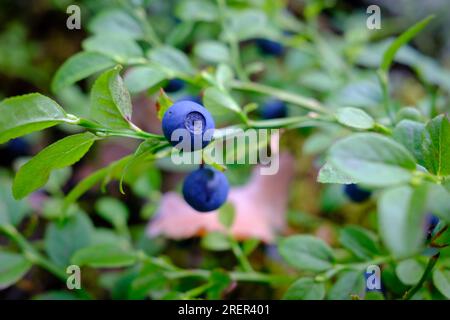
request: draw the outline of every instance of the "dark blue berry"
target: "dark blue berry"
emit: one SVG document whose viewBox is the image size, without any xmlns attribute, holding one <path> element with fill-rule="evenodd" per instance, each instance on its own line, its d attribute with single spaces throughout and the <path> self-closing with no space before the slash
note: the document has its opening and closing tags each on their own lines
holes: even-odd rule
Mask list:
<svg viewBox="0 0 450 320">
<path fill-rule="evenodd" d="M 356 184 L 346 184 L 348 185 L 344 185 L 344 191 L 348 198 L 354 202 L 360 203 L 365 201 L 370 198 L 371 194 L 371 191 L 366 190 L 360 187 Z"/>
<path fill-rule="evenodd" d="M 185 200 L 191 207 L 200 212 L 206 212 L 215 210 L 222 206 L 226 202 L 229 190 L 229 184 L 225 175 L 216 169 L 203 167 L 196 170 L 189 174 L 184 181 L 182 192 Z"/>
<path fill-rule="evenodd" d="M 265 102 L 262 106 L 260 110 L 260 114 L 263 119 L 269 119 L 282 118 L 287 116 L 287 109 L 286 104 L 282 101 L 276 99 L 272 99 Z"/>
<path fill-rule="evenodd" d="M 267 39 L 257 39 L 256 42 L 259 49 L 263 54 L 277 56 L 281 56 L 284 52 L 284 46 L 280 43 L 279 42 Z"/>
<path fill-rule="evenodd" d="M 174 146 L 176 146 L 186 151 L 192 151 L 201 149 L 208 145 L 212 139 L 213 131 L 215 127 L 214 121 L 208 110 L 201 105 L 191 101 L 184 100 L 174 103 L 164 114 L 162 121 L 162 126 L 163 132 L 167 140 Z M 190 141 L 184 139 L 190 137 Z M 182 129 L 176 132 L 175 131 L 176 129 Z"/>
<path fill-rule="evenodd" d="M 428 239 L 430 239 L 432 235 L 434 230 L 439 223 L 440 221 L 438 217 L 430 213 L 428 213 L 425 217 L 425 232 Z"/>
<path fill-rule="evenodd" d="M 30 154 L 30 147 L 28 143 L 25 139 L 21 138 L 16 138 L 9 141 L 8 140 L 7 146 L 7 150 L 16 157 L 26 156 Z"/>
<path fill-rule="evenodd" d="M 168 81 L 169 82 L 165 85 L 164 90 L 169 93 L 173 93 L 183 89 L 183 88 L 185 84 L 183 80 L 175 78 Z"/>
</svg>

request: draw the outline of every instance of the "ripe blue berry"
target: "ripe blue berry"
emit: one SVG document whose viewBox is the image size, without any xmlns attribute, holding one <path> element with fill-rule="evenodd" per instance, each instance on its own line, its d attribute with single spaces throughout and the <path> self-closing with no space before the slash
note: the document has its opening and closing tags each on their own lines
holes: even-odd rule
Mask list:
<svg viewBox="0 0 450 320">
<path fill-rule="evenodd" d="M 165 113 L 162 120 L 162 126 L 163 132 L 167 140 L 174 146 L 176 146 L 186 151 L 192 151 L 202 149 L 211 142 L 214 128 L 215 126 L 214 121 L 208 110 L 201 105 L 191 101 L 184 100 L 174 103 Z M 182 129 L 176 132 L 175 131 L 176 129 Z"/>
<path fill-rule="evenodd" d="M 439 218 L 431 213 L 428 213 L 425 217 L 425 232 L 428 240 L 429 239 L 430 239 L 432 235 L 434 230 L 439 223 L 440 222 Z"/>
<path fill-rule="evenodd" d="M 344 191 L 348 198 L 354 202 L 360 203 L 365 201 L 370 198 L 371 194 L 371 191 L 366 190 L 360 187 L 356 184 L 346 184 L 348 185 L 344 185 Z"/>
<path fill-rule="evenodd" d="M 183 88 L 185 84 L 183 80 L 175 78 L 176 79 L 172 79 L 165 85 L 164 90 L 169 93 L 173 93 L 183 89 Z"/>
<path fill-rule="evenodd" d="M 182 192 L 185 200 L 191 207 L 200 212 L 206 212 L 215 210 L 222 206 L 226 202 L 229 190 L 229 184 L 225 175 L 221 172 L 212 168 L 204 168 L 204 167 L 196 170 L 189 174 L 184 181 Z"/>
<path fill-rule="evenodd" d="M 260 110 L 260 114 L 263 119 L 270 119 L 281 118 L 286 117 L 287 113 L 287 109 L 286 104 L 282 101 L 276 99 L 272 99 L 265 102 L 262 106 Z"/>
<path fill-rule="evenodd" d="M 256 43 L 259 49 L 263 54 L 275 56 L 281 56 L 284 52 L 284 46 L 280 43 L 279 42 L 267 39 L 257 39 Z"/>
</svg>

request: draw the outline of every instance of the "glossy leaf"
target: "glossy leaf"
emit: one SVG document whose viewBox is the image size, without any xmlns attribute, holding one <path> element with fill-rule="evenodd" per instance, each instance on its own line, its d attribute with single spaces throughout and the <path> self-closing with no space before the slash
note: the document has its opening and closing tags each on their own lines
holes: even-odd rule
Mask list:
<svg viewBox="0 0 450 320">
<path fill-rule="evenodd" d="M 290 265 L 302 271 L 315 271 L 320 272 L 331 268 L 334 260 L 332 250 L 323 240 L 307 235 L 297 235 L 295 236 L 291 236 L 280 241 L 279 246 L 279 251 L 284 260 Z"/>
<path fill-rule="evenodd" d="M 340 274 L 336 282 L 333 286 L 328 293 L 328 299 L 333 300 L 351 300 L 353 295 L 357 296 L 361 299 L 364 294 L 365 286 L 365 279 L 362 271 L 356 271 L 350 270 L 352 271 L 345 271 Z"/>
<path fill-rule="evenodd" d="M 140 92 L 146 90 L 155 86 L 167 78 L 167 74 L 155 67 L 148 65 L 131 68 L 124 76 L 124 81 L 126 86 L 130 92 L 135 93 Z"/>
<path fill-rule="evenodd" d="M 73 164 L 79 161 L 88 151 L 97 138 L 94 134 L 87 132 L 66 137 L 52 144 L 41 151 L 33 158 L 21 167 L 17 173 L 13 185 L 13 194 L 16 199 L 20 199 L 43 186 L 48 180 L 50 173 L 53 169 L 59 169 Z"/>
<path fill-rule="evenodd" d="M 0 143 L 4 143 L 14 138 L 18 137 L 56 125 L 63 122 L 71 120 L 62 108 L 54 101 L 47 97 L 37 93 L 34 93 L 10 98 L 0 101 Z"/>
<path fill-rule="evenodd" d="M 122 79 L 119 73 L 121 69 L 117 67 L 104 72 L 95 82 L 91 91 L 90 101 L 91 103 L 91 118 L 109 128 L 118 129 L 129 129 L 131 126 L 131 116 L 132 110 L 131 99 L 129 93 L 125 87 Z"/>
<path fill-rule="evenodd" d="M 350 136 L 339 141 L 331 148 L 329 159 L 332 165 L 345 174 L 361 183 L 369 186 L 380 187 L 409 182 L 412 177 L 412 172 L 416 166 L 414 158 L 404 147 L 393 140 L 379 134 L 371 133 L 358 133 Z"/>
<path fill-rule="evenodd" d="M 386 246 L 395 257 L 404 257 L 409 255 L 418 253 L 422 244 L 424 237 L 423 225 L 426 202 L 426 187 L 413 188 L 408 186 L 402 186 L 386 190 L 382 195 L 378 202 L 379 212 L 379 228 L 381 237 Z"/>
<path fill-rule="evenodd" d="M 374 119 L 368 114 L 364 111 L 360 109 L 351 107 L 347 107 L 345 108 L 341 108 L 337 111 L 336 116 L 338 122 L 344 125 L 352 128 L 361 129 L 367 130 L 373 128 L 375 123 Z"/>
<path fill-rule="evenodd" d="M 340 230 L 339 240 L 342 245 L 353 253 L 358 257 L 365 260 L 368 260 L 373 257 L 380 253 L 378 245 L 376 241 L 375 235 L 369 231 L 361 227 L 357 226 L 347 226 Z"/>
<path fill-rule="evenodd" d="M 319 283 L 314 281 L 314 279 L 310 278 L 301 278 L 293 283 L 287 290 L 283 297 L 284 300 L 322 300 L 325 296 L 325 284 L 322 282 Z"/>
<path fill-rule="evenodd" d="M 442 114 L 428 122 L 423 133 L 422 151 L 426 167 L 430 172 L 440 176 L 450 175 L 450 120 L 447 115 Z"/>
<path fill-rule="evenodd" d="M 31 263 L 26 260 L 22 255 L 14 253 L 4 251 L 0 251 L 0 290 L 4 289 L 12 285 L 22 278 L 29 270 L 31 267 Z"/>
<path fill-rule="evenodd" d="M 71 260 L 72 263 L 81 266 L 89 266 L 97 268 L 112 268 L 123 267 L 127 266 L 132 265 L 136 262 L 137 257 L 135 253 L 130 250 L 124 249 L 116 244 L 110 243 L 105 243 L 87 247 L 79 250 L 74 254 Z"/>
<path fill-rule="evenodd" d="M 70 260 L 73 254 L 78 250 L 89 245 L 90 246 L 93 229 L 93 225 L 87 216 L 83 213 L 78 211 L 75 215 L 63 222 L 52 222 L 47 228 L 44 240 L 45 251 L 53 262 L 57 265 L 64 268 L 70 265 Z"/>
<path fill-rule="evenodd" d="M 104 55 L 110 58 L 119 63 L 130 63 L 144 57 L 142 50 L 136 42 L 131 39 L 127 37 L 114 35 L 94 35 L 84 40 L 82 44 L 84 50 L 91 52 L 96 52 Z"/>
<path fill-rule="evenodd" d="M 422 146 L 422 135 L 425 127 L 422 123 L 410 120 L 401 120 L 396 126 L 393 131 L 393 138 L 407 148 L 410 153 L 415 157 L 419 164 L 424 164 Z"/>
<path fill-rule="evenodd" d="M 64 62 L 64 63 L 57 71 L 52 81 L 51 86 L 53 92 L 59 92 L 64 88 L 69 86 L 80 80 L 84 79 L 96 73 L 113 66 L 117 63 L 114 60 L 102 54 L 95 52 L 81 52 L 74 55 Z"/>
</svg>

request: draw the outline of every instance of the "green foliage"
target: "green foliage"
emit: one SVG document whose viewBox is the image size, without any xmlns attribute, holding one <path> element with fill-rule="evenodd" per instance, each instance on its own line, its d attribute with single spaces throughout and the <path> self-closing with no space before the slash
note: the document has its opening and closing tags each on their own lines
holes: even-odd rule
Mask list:
<svg viewBox="0 0 450 320">
<path fill-rule="evenodd" d="M 0 261 L 2 262 L 0 265 L 0 289 L 6 288 L 12 285 L 19 280 L 28 272 L 31 267 L 31 263 L 26 260 L 22 255 L 4 251 L 0 251 Z"/>
<path fill-rule="evenodd" d="M 323 271 L 331 268 L 334 259 L 332 250 L 326 243 L 319 239 L 306 235 L 298 235 L 296 236 L 292 236 L 282 240 L 279 245 L 280 254 L 284 259 L 287 262 L 292 266 L 300 270 L 319 271 Z"/>
<path fill-rule="evenodd" d="M 407 44 L 430 24 L 432 16 L 420 21 L 392 40 L 354 27 L 360 17 L 332 14 L 330 22 L 339 32 L 318 24 L 322 10 L 339 5 L 332 1 L 310 1 L 294 12 L 280 1 L 225 1 L 191 0 L 164 4 L 126 1 L 97 6 L 98 12 L 86 16 L 89 34 L 81 43 L 82 50 L 66 60 L 55 73 L 51 85 L 56 101 L 36 92 L 0 101 L 0 143 L 12 143 L 12 139 L 25 136 L 27 142 L 51 141 L 32 133 L 61 124 L 61 131 L 75 133 L 50 144 L 30 159 L 17 159 L 12 166 L 18 169 L 13 182 L 8 173 L 0 172 L 0 232 L 12 242 L 0 248 L 0 290 L 15 284 L 34 266 L 45 269 L 65 282 L 68 264 L 111 271 L 97 270 L 98 277 L 86 286 L 88 293 L 53 290 L 36 295 L 33 299 L 80 299 L 106 292 L 114 299 L 222 299 L 246 281 L 265 285 L 274 296 L 289 300 L 450 298 L 450 266 L 448 252 L 450 210 L 450 120 L 448 116 L 449 72 L 434 59 Z M 159 210 L 170 188 L 177 190 L 167 172 L 176 167 L 167 160 L 173 150 L 163 136 L 142 130 L 132 123 L 133 95 L 139 93 L 140 109 L 154 100 L 157 121 L 179 98 L 198 97 L 212 115 L 217 126 L 211 148 L 240 129 L 280 129 L 281 147 L 270 145 L 273 156 L 288 151 L 294 156 L 293 182 L 285 199 L 289 205 L 289 232 L 277 234 L 275 246 L 267 238 L 280 229 L 284 218 L 274 208 L 273 217 L 258 216 L 249 209 L 243 217 L 240 204 L 226 202 L 215 217 L 206 217 L 213 227 L 197 230 L 201 241 L 172 244 L 165 236 L 191 226 L 171 224 L 170 231 L 154 238 L 146 228 L 147 219 L 166 219 Z M 31 64 L 30 47 L 23 57 L 17 49 L 25 46 L 23 33 L 13 37 L 10 28 L 0 36 L 1 67 L 37 84 L 40 68 L 19 69 L 12 54 Z M 106 165 L 97 152 L 86 167 L 69 169 L 89 151 L 96 141 L 113 137 L 138 139 L 140 143 L 118 142 L 131 153 Z M 364 271 L 370 264 L 382 267 L 384 293 L 365 293 Z M 262 121 L 257 108 L 270 98 L 286 103 L 289 116 Z M 240 183 L 248 181 L 251 166 L 219 164 L 204 153 L 201 162 L 227 172 Z M 373 193 L 365 203 L 351 203 L 342 190 L 345 184 L 357 184 Z M 264 55 L 256 39 L 278 41 L 284 52 L 278 55 Z M 395 61 L 412 70 L 391 86 L 388 73 L 396 71 Z M 171 79 L 181 79 L 186 85 L 178 92 L 165 93 L 162 87 Z M 158 132 L 144 116 L 153 112 L 134 110 L 142 127 Z M 435 230 L 427 230 L 424 222 L 430 213 L 441 219 Z M 268 144 L 270 135 L 260 143 L 248 146 L 250 153 Z M 226 152 L 225 158 L 247 156 L 235 150 Z M 46 193 L 18 201 L 34 192 L 43 187 Z M 323 186 L 311 184 L 314 174 Z M 85 82 L 92 88 L 85 94 Z"/>
<path fill-rule="evenodd" d="M 66 167 L 75 163 L 87 153 L 92 145 L 98 138 L 92 134 L 88 132 L 69 136 L 58 141 L 39 152 L 36 156 L 21 167 L 14 180 L 13 189 L 13 194 L 16 199 L 20 199 L 41 187 L 46 183 L 52 170 Z"/>
<path fill-rule="evenodd" d="M 2 115 L 0 122 L 0 143 L 4 143 L 11 139 L 25 135 L 35 131 L 39 131 L 65 121 L 69 122 L 73 120 L 64 111 L 56 102 L 40 94 L 34 93 L 3 100 L 0 104 L 0 111 Z"/>
</svg>

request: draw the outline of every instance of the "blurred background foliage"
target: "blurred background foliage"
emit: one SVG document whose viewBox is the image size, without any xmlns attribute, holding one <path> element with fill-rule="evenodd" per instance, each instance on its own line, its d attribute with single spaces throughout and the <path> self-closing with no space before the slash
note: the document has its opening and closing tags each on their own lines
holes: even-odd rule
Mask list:
<svg viewBox="0 0 450 320">
<path fill-rule="evenodd" d="M 350 1 L 318 0 L 265 1 L 261 0 L 233 0 L 227 2 L 236 9 L 256 3 L 268 17 L 267 31 L 290 48 L 282 58 L 262 55 L 246 35 L 257 22 L 251 20 L 244 26 L 237 25 L 236 30 L 244 40 L 240 43 L 243 63 L 252 73 L 253 80 L 316 98 L 328 105 L 343 105 L 364 108 L 376 116 L 383 96 L 372 68 L 378 67 L 382 54 L 394 37 L 417 21 L 432 13 L 437 15 L 429 27 L 398 53 L 392 73 L 391 91 L 399 107 L 411 106 L 430 117 L 448 109 L 448 95 L 450 87 L 450 7 L 447 0 Z M 0 2 L 0 98 L 32 92 L 52 95 L 50 87 L 52 77 L 62 63 L 82 49 L 82 43 L 89 35 L 88 28 L 95 28 L 94 17 L 121 1 L 5 0 Z M 193 239 L 177 241 L 160 237 L 149 239 L 144 232 L 147 222 L 154 214 L 162 193 L 177 187 L 181 173 L 170 172 L 175 168 L 162 164 L 137 178 L 125 195 L 120 194 L 117 182 L 107 185 L 107 194 L 98 189 L 87 192 L 80 202 L 78 219 L 83 220 L 87 212 L 98 231 L 95 236 L 116 239 L 116 234 L 129 233 L 137 247 L 152 255 L 163 254 L 171 258 L 176 266 L 211 269 L 232 267 L 236 262 L 232 252 L 220 250 L 220 239 Z M 289 190 L 288 228 L 283 234 L 304 233 L 315 234 L 333 246 L 337 245 L 339 228 L 348 224 L 361 225 L 376 232 L 375 202 L 352 203 L 345 196 L 340 185 L 319 185 L 316 181 L 317 171 L 323 163 L 322 154 L 342 133 L 339 128 L 329 127 L 314 131 L 306 128 L 284 135 L 282 145 L 296 156 L 295 179 Z M 72 169 L 57 170 L 43 191 L 22 202 L 13 201 L 10 190 L 12 173 L 20 161 L 36 153 L 44 146 L 62 137 L 71 129 L 62 126 L 20 138 L 0 147 L 0 210 L 12 212 L 23 234 L 43 248 L 47 245 L 42 241 L 47 225 L 39 216 L 51 217 L 58 212 L 58 199 L 88 173 L 133 151 L 136 145 L 119 141 L 101 144 Z M 168 1 L 134 0 L 129 3 L 146 7 L 158 36 L 187 53 L 200 67 L 206 61 L 225 59 L 216 51 L 208 56 L 210 45 L 204 41 L 218 38 L 221 29 L 207 22 L 216 19 L 214 10 L 197 11 L 193 1 Z M 31 298 L 73 298 L 72 294 L 61 291 L 65 285 L 45 271 L 34 267 L 28 275 L 14 286 L 0 292 L 0 299 Z M 96 298 L 127 298 L 127 287 L 136 274 L 136 270 L 101 272 L 88 268 L 83 275 L 83 282 Z M 269 273 L 282 273 L 285 267 L 274 245 L 267 245 L 248 239 L 245 243 L 255 269 Z M 56 98 L 67 111 L 82 115 L 88 106 L 87 94 L 93 82 L 90 78 L 59 92 Z M 244 283 L 227 293 L 226 298 L 280 298 L 286 288 L 274 288 L 266 285 Z M 365 27 L 367 5 L 375 3 L 382 8 L 382 29 L 373 31 Z M 71 4 L 80 5 L 82 14 L 82 30 L 67 30 L 66 25 L 66 7 Z M 406 288 L 391 265 L 383 275 L 389 279 L 391 297 L 399 297 Z M 234 185 L 245 185 L 251 172 L 250 166 L 232 167 L 227 174 Z M 134 96 L 135 107 L 143 109 L 137 112 L 142 121 L 152 108 L 154 101 L 149 102 L 141 96 Z M 236 94 L 235 98 L 244 104 L 251 101 L 261 102 L 261 96 Z M 182 292 L 193 286 L 192 279 L 179 282 L 173 292 Z M 193 88 L 187 87 L 183 92 L 171 95 L 174 100 L 184 95 L 199 95 Z M 73 241 L 82 241 L 83 236 L 73 229 Z M 299 109 L 288 106 L 290 115 L 303 114 Z M 115 220 L 110 214 L 125 217 L 125 222 Z M 423 295 L 443 298 L 434 291 Z M 7 245 L 6 239 L 0 238 L 0 245 Z M 77 225 L 92 222 L 78 221 Z M 287 10 L 280 12 L 286 3 Z"/>
</svg>

